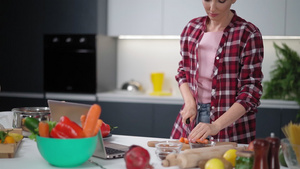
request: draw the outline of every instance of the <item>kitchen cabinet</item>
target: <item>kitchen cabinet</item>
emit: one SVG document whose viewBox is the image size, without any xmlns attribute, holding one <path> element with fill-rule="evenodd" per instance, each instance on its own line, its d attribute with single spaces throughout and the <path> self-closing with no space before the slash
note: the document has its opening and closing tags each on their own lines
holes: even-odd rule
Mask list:
<svg viewBox="0 0 300 169">
<path fill-rule="evenodd" d="M 291 36 L 300 36 L 300 31 L 299 27 L 300 27 L 299 17 L 300 11 L 299 13 L 300 1 L 298 0 L 287 0 L 286 15 L 286 35 Z"/>
<path fill-rule="evenodd" d="M 281 138 L 285 138 L 285 136 L 282 131 L 281 128 L 286 125 L 291 121 L 294 121 L 299 110 L 295 109 L 283 108 L 285 109 L 271 108 L 259 108 L 258 111 L 256 118 L 256 137 L 259 138 L 264 138 L 270 136 L 270 132 L 271 134 L 273 132 L 276 136 Z"/>
<path fill-rule="evenodd" d="M 161 15 L 162 11 L 162 7 L 161 0 L 150 0 L 152 1 L 144 0 L 108 0 L 108 35 L 112 36 L 127 35 L 160 35 L 161 33 L 162 18 Z"/>
<path fill-rule="evenodd" d="M 99 102 L 98 104 L 100 105 L 102 110 L 101 117 L 101 118 L 104 122 L 113 126 L 119 127 L 112 132 L 114 134 L 128 135 L 141 136 L 152 136 L 153 134 L 152 130 L 153 124 L 153 108 L 151 104 L 136 104 L 132 103 L 112 102 Z"/>
<path fill-rule="evenodd" d="M 121 0 L 110 0 L 108 3 L 108 35 L 112 36 L 127 35 L 179 35 L 188 21 L 196 17 L 207 15 L 202 5 L 202 1 L 194 0 L 188 0 L 184 1 L 180 0 L 155 0 L 151 1 L 141 0 L 129 0 L 125 2 Z M 269 35 L 275 35 L 279 36 L 299 34 L 299 30 L 295 29 L 299 27 L 299 22 L 296 22 L 298 14 L 295 14 L 296 9 L 299 5 L 299 1 L 295 0 L 288 1 L 286 0 L 254 0 L 250 1 L 237 1 L 231 8 L 235 9 L 238 15 L 250 22 L 254 23 L 260 30 L 264 36 Z"/>
<path fill-rule="evenodd" d="M 251 22 L 257 26 L 260 30 L 263 36 L 270 35 L 276 35 L 281 36 L 285 35 L 285 6 L 286 1 L 284 0 L 252 0 L 250 1 L 237 1 L 233 6 L 232 4 L 232 9 L 235 9 L 238 15 L 250 22 Z"/>
<path fill-rule="evenodd" d="M 40 98 L 34 98 L 10 97 L 2 97 L 1 95 L 0 100 L 0 111 L 10 111 L 13 109 L 11 108 L 28 107 L 48 107 L 46 99 Z"/>
<path fill-rule="evenodd" d="M 42 38 L 42 14 L 42 1 L 36 0 L 20 1 L 0 1 L 0 12 L 1 10 L 0 21 L 1 25 L 0 30 L 0 54 L 1 58 L 0 65 L 0 78 L 1 92 L 9 91 L 20 92 L 43 92 L 43 62 L 42 57 L 43 53 Z"/>
<path fill-rule="evenodd" d="M 45 0 L 43 6 L 44 11 L 43 12 L 44 17 L 43 22 L 44 33 L 53 34 L 65 33 L 72 34 L 95 34 L 99 33 L 102 34 L 106 34 L 106 22 L 107 14 L 106 16 L 107 8 L 107 0 L 91 0 L 87 1 L 77 0 L 63 0 L 65 1 L 57 0 Z"/>
<path fill-rule="evenodd" d="M 171 134 L 172 129 L 177 116 L 180 110 L 181 106 L 181 105 L 160 104 L 153 104 L 153 116 L 154 114 L 153 121 L 153 136 L 156 137 L 169 138 Z"/>
<path fill-rule="evenodd" d="M 102 112 L 101 117 L 106 123 L 119 127 L 112 134 L 122 134 L 140 136 L 169 138 L 172 130 L 173 125 L 182 105 L 180 104 L 170 104 L 148 103 L 133 103 L 127 102 L 102 101 L 98 102 L 102 108 Z M 298 109 L 286 108 L 258 108 L 258 111 L 256 119 L 256 132 L 257 138 L 264 138 L 269 136 L 273 132 L 277 136 L 281 138 L 285 137 L 281 130 L 282 127 L 287 124 L 297 116 Z"/>
<path fill-rule="evenodd" d="M 202 5 L 202 1 L 196 0 L 183 0 L 185 1 L 179 0 L 163 0 L 163 11 L 162 15 L 163 21 L 162 30 L 163 28 L 162 34 L 165 35 L 180 35 L 182 31 L 187 24 L 190 20 L 197 17 L 206 15 L 206 13 Z"/>
<path fill-rule="evenodd" d="M 112 36 L 127 35 L 179 35 L 188 21 L 194 18 L 205 14 L 202 6 L 202 2 L 197 0 L 188 0 L 184 1 L 180 0 L 154 0 L 150 1 L 142 0 L 129 0 L 125 1 L 121 0 L 110 0 L 108 3 L 108 35 Z"/>
</svg>

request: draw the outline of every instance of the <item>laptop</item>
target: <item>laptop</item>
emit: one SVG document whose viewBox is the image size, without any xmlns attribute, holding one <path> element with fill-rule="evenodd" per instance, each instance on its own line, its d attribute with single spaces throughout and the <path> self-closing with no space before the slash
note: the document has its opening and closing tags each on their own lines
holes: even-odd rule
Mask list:
<svg viewBox="0 0 300 169">
<path fill-rule="evenodd" d="M 91 106 L 92 105 L 69 102 L 53 100 L 48 100 L 48 105 L 50 109 L 50 120 L 52 121 L 56 121 L 58 122 L 61 116 L 66 116 L 71 120 L 75 122 L 79 125 L 81 126 L 81 124 L 80 119 L 81 115 L 86 115 Z M 93 155 L 95 157 L 106 159 L 122 158 L 128 150 L 129 146 L 113 143 L 109 141 L 109 138 L 103 138 L 100 129 L 97 135 L 98 137 L 97 147 Z"/>
</svg>

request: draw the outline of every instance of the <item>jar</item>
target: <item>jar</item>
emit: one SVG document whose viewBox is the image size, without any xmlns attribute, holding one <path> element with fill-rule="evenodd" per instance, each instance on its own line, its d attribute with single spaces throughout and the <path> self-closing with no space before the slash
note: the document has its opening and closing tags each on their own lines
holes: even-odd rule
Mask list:
<svg viewBox="0 0 300 169">
<path fill-rule="evenodd" d="M 254 152 L 252 151 L 248 151 L 244 150 L 246 151 L 237 151 L 236 154 L 237 155 L 236 160 L 236 164 L 235 169 L 252 169 L 254 161 Z"/>
<path fill-rule="evenodd" d="M 253 169 L 269 169 L 268 160 L 268 156 L 270 144 L 269 143 L 266 139 L 255 139 L 253 143 L 254 147 L 254 160 Z"/>
<path fill-rule="evenodd" d="M 270 137 L 267 137 L 266 139 L 270 144 L 268 159 L 268 161 L 269 169 L 280 169 L 279 156 L 280 140 L 279 138 L 275 137 L 275 134 L 273 133 L 271 133 Z"/>
</svg>

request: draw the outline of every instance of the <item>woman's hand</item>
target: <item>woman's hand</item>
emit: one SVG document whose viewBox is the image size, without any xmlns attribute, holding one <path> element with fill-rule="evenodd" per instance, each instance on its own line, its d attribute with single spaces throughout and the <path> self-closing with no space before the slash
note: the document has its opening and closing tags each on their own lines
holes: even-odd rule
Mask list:
<svg viewBox="0 0 300 169">
<path fill-rule="evenodd" d="M 181 94 L 184 100 L 184 107 L 182 111 L 180 113 L 182 117 L 182 123 L 185 124 L 187 119 L 190 118 L 190 122 L 191 122 L 196 118 L 197 112 L 197 105 L 195 100 L 189 88 L 188 83 L 183 83 L 182 85 L 181 83 L 180 90 Z"/>
<path fill-rule="evenodd" d="M 200 122 L 200 123 L 196 125 L 196 126 L 191 132 L 189 135 L 188 139 L 192 142 L 194 142 L 198 139 L 200 138 L 202 140 L 206 139 L 208 136 L 215 135 L 220 131 L 219 127 L 215 124 L 205 123 Z"/>
<path fill-rule="evenodd" d="M 218 134 L 219 131 L 226 127 L 230 125 L 237 120 L 246 113 L 246 111 L 244 107 L 240 104 L 239 103 L 235 103 L 229 108 L 230 109 L 226 112 L 215 121 L 211 124 L 207 123 L 201 123 L 201 122 L 193 129 L 189 135 L 189 141 L 190 139 L 193 143 L 196 139 L 202 139 L 202 140 L 208 137 L 209 136 Z"/>
<path fill-rule="evenodd" d="M 197 105 L 194 103 L 196 102 L 188 104 L 186 103 L 183 109 L 180 113 L 182 117 L 182 123 L 186 124 L 186 121 L 189 117 L 191 123 L 196 117 L 197 113 Z"/>
</svg>

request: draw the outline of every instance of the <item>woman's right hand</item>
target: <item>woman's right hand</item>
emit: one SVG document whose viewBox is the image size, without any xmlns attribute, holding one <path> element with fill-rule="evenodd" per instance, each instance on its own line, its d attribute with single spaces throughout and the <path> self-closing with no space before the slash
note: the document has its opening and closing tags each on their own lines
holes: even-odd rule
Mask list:
<svg viewBox="0 0 300 169">
<path fill-rule="evenodd" d="M 197 113 L 197 106 L 194 100 L 194 103 L 185 103 L 184 107 L 180 113 L 182 117 L 182 123 L 187 124 L 186 121 L 189 117 L 191 123 L 196 117 Z"/>
<path fill-rule="evenodd" d="M 181 112 L 180 112 L 182 119 L 182 123 L 185 124 L 187 119 L 190 118 L 190 122 L 192 122 L 196 117 L 197 111 L 197 107 L 196 102 L 189 88 L 188 83 L 184 83 L 180 85 L 180 91 L 185 103 L 183 108 Z"/>
</svg>

